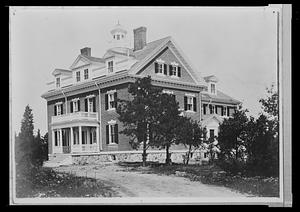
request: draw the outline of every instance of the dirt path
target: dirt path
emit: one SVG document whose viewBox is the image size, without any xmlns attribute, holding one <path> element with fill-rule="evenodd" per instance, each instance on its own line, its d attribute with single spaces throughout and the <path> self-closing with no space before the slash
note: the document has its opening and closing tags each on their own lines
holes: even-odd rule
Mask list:
<svg viewBox="0 0 300 212">
<path fill-rule="evenodd" d="M 122 197 L 246 197 L 246 195 L 233 191 L 227 188 L 202 184 L 201 182 L 193 181 L 183 177 L 173 176 L 168 176 L 153 174 L 144 174 L 137 172 L 128 172 L 125 167 L 121 167 L 116 164 L 110 163 L 111 164 L 91 165 L 74 165 L 54 168 L 56 171 L 73 173 L 79 176 L 86 176 L 103 180 L 105 182 L 109 185 Z"/>
</svg>

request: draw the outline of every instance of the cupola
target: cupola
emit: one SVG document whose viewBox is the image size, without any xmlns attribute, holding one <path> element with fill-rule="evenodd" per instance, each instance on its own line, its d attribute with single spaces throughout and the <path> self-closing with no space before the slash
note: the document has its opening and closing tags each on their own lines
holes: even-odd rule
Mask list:
<svg viewBox="0 0 300 212">
<path fill-rule="evenodd" d="M 112 36 L 111 45 L 112 45 L 111 48 L 122 47 L 128 47 L 128 42 L 126 37 L 127 33 L 127 30 L 118 22 L 110 32 Z"/>
</svg>

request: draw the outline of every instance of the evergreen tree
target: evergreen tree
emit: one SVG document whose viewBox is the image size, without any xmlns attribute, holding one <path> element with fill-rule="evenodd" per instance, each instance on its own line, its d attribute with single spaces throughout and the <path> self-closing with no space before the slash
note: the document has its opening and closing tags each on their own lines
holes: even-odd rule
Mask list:
<svg viewBox="0 0 300 212">
<path fill-rule="evenodd" d="M 143 160 L 143 166 L 146 166 L 146 161 L 147 155 L 146 151 L 150 145 L 152 136 L 150 134 L 152 126 L 156 124 L 159 113 L 157 112 L 159 104 L 159 97 L 162 93 L 162 89 L 157 87 L 152 86 L 151 81 L 151 77 L 150 76 L 135 80 L 135 83 L 129 85 L 128 91 L 130 94 L 130 100 L 118 100 L 119 103 L 117 108 L 117 112 L 119 115 L 118 119 L 122 122 L 124 126 L 124 130 L 120 132 L 130 137 L 130 143 L 133 148 L 137 149 L 142 145 L 143 152 L 142 156 Z"/>
</svg>

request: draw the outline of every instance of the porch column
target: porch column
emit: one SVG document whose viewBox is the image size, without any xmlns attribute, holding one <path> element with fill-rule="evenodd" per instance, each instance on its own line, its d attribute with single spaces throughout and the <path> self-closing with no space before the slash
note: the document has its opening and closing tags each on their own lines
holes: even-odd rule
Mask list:
<svg viewBox="0 0 300 212">
<path fill-rule="evenodd" d="M 70 137 L 71 141 L 70 145 L 71 151 L 72 153 L 72 147 L 74 138 L 73 137 L 73 127 L 70 127 L 70 135 L 71 133 Z"/>
<path fill-rule="evenodd" d="M 79 144 L 80 152 L 82 152 L 82 128 L 83 127 L 79 126 Z"/>
<path fill-rule="evenodd" d="M 54 152 L 55 146 L 55 133 L 53 129 L 51 130 L 52 132 L 52 154 L 56 152 Z"/>
<path fill-rule="evenodd" d="M 100 142 L 97 141 L 100 141 L 99 134 L 99 126 L 97 126 L 96 129 L 96 137 L 97 151 L 99 152 L 101 148 L 100 147 Z"/>
<path fill-rule="evenodd" d="M 89 126 L 88 128 L 87 126 L 87 139 L 86 144 L 90 144 L 90 131 L 91 131 Z"/>
<path fill-rule="evenodd" d="M 62 130 L 60 127 L 59 132 L 59 145 L 61 148 L 61 153 L 63 153 L 63 149 L 62 136 Z"/>
</svg>

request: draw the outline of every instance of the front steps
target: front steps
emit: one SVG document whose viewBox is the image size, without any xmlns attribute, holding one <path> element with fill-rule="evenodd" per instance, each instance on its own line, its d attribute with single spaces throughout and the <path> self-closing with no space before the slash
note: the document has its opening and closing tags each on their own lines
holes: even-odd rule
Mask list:
<svg viewBox="0 0 300 212">
<path fill-rule="evenodd" d="M 64 165 L 71 165 L 72 163 L 72 158 L 71 154 L 63 154 L 58 153 L 54 154 L 50 156 L 49 155 L 49 160 L 45 162 L 44 162 L 43 166 L 46 167 L 56 167 Z"/>
</svg>

